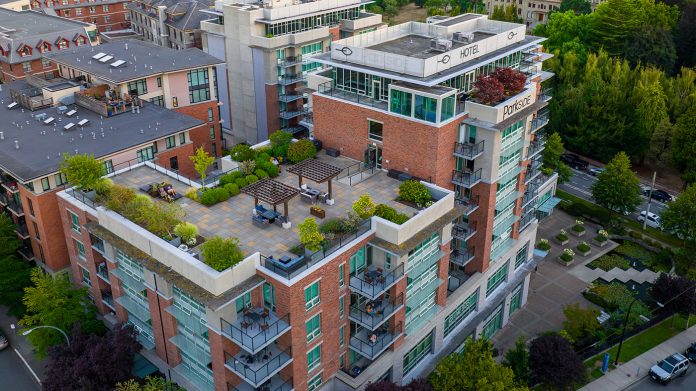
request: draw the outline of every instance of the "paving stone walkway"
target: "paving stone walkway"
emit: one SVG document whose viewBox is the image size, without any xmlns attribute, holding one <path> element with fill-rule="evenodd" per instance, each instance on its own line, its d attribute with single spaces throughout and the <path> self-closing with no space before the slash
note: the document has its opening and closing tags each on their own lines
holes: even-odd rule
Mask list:
<svg viewBox="0 0 696 391">
<path fill-rule="evenodd" d="M 625 283 L 629 281 L 633 281 L 641 284 L 645 282 L 651 283 L 660 275 L 648 269 L 641 271 L 632 268 L 625 270 L 616 267 L 608 271 L 597 268 L 593 270 L 583 265 L 583 267 L 571 270 L 570 273 L 582 280 L 589 283 L 599 278 L 609 281 L 616 279 Z"/>
</svg>

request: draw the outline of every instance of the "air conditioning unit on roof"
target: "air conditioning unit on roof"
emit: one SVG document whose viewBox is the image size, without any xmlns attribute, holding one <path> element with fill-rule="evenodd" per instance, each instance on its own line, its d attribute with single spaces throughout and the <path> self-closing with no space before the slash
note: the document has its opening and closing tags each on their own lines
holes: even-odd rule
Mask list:
<svg viewBox="0 0 696 391">
<path fill-rule="evenodd" d="M 472 43 L 474 40 L 474 33 L 472 32 L 455 32 L 452 37 L 453 41 L 455 41 L 459 43 L 467 43 L 465 44 Z"/>
<path fill-rule="evenodd" d="M 453 41 L 445 39 L 435 38 L 430 40 L 430 49 L 433 50 L 442 52 L 446 52 L 452 49 L 452 42 Z"/>
</svg>

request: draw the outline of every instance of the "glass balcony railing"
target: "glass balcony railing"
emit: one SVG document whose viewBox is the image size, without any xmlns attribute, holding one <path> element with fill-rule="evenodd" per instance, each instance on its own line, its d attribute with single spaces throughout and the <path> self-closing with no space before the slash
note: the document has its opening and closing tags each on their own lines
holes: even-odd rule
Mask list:
<svg viewBox="0 0 696 391">
<path fill-rule="evenodd" d="M 523 215 L 522 219 L 520 221 L 518 232 L 521 232 L 535 220 L 535 212 L 533 209 Z"/>
<path fill-rule="evenodd" d="M 13 193 L 15 193 L 19 191 L 18 184 L 18 182 L 14 179 L 10 177 L 3 175 L 1 176 L 0 177 L 0 182 L 4 188 Z"/>
<path fill-rule="evenodd" d="M 262 349 L 274 341 L 290 329 L 289 313 L 279 318 L 273 311 L 268 311 L 268 318 L 253 319 L 241 315 L 233 324 L 221 318 L 221 326 L 222 334 L 252 354 L 258 353 Z M 261 312 L 251 311 L 258 315 Z"/>
<path fill-rule="evenodd" d="M 32 249 L 31 246 L 25 245 L 18 249 L 18 252 L 25 260 L 30 261 L 34 260 L 34 254 Z"/>
<path fill-rule="evenodd" d="M 476 170 L 466 169 L 467 168 L 460 170 L 453 170 L 452 181 L 454 184 L 462 186 L 467 188 L 471 188 L 481 180 L 481 169 Z"/>
<path fill-rule="evenodd" d="M 7 207 L 15 216 L 20 217 L 24 216 L 24 212 L 22 207 L 20 203 L 19 203 L 14 200 L 9 200 L 7 204 Z"/>
<path fill-rule="evenodd" d="M 108 283 L 110 283 L 109 276 L 108 268 L 105 262 L 98 264 L 97 267 L 97 275 L 102 278 L 102 279 Z"/>
<path fill-rule="evenodd" d="M 371 330 L 374 330 L 384 324 L 394 313 L 402 308 L 404 304 L 404 299 L 403 292 L 394 298 L 382 298 L 366 302 L 359 305 L 353 303 L 350 308 L 349 319 Z"/>
<path fill-rule="evenodd" d="M 549 101 L 553 96 L 553 91 L 550 87 L 546 87 L 541 90 L 540 96 L 540 100 L 545 101 Z"/>
<path fill-rule="evenodd" d="M 268 381 L 264 383 L 261 387 L 257 388 L 253 387 L 246 382 L 242 382 L 236 385 L 228 384 L 228 391 L 256 391 L 260 390 L 271 391 L 290 391 L 294 390 L 292 378 L 288 380 L 283 380 L 279 375 L 275 375 Z"/>
<path fill-rule="evenodd" d="M 546 125 L 549 121 L 549 112 L 545 110 L 544 111 L 540 111 L 538 112 L 536 117 L 531 121 L 530 132 L 533 133 L 535 132 Z"/>
<path fill-rule="evenodd" d="M 451 262 L 460 266 L 464 266 L 470 262 L 474 259 L 474 248 L 468 249 L 454 249 L 450 254 L 450 262 Z"/>
<path fill-rule="evenodd" d="M 304 97 L 302 93 L 296 93 L 292 93 L 280 94 L 279 97 L 279 101 L 287 103 L 302 99 Z"/>
<path fill-rule="evenodd" d="M 455 143 L 454 155 L 461 157 L 465 159 L 472 160 L 479 156 L 483 154 L 484 150 L 484 141 L 480 141 L 479 143 L 461 143 L 459 142 Z"/>
<path fill-rule="evenodd" d="M 110 292 L 106 291 L 102 291 L 102 302 L 113 310 L 115 311 L 115 307 L 114 300 Z"/>
<path fill-rule="evenodd" d="M 538 134 L 535 139 L 530 142 L 527 152 L 527 158 L 531 158 L 536 155 L 543 150 L 545 146 L 546 138 L 544 135 Z"/>
<path fill-rule="evenodd" d="M 352 291 L 370 299 L 376 299 L 392 286 L 404 276 L 404 264 L 402 263 L 393 270 L 384 272 L 378 269 L 372 270 L 366 270 L 350 277 L 349 287 Z"/>
<path fill-rule="evenodd" d="M 291 119 L 302 115 L 306 112 L 303 110 L 283 110 L 279 112 L 280 117 L 283 119 Z"/>
<path fill-rule="evenodd" d="M 360 331 L 350 338 L 350 346 L 353 351 L 371 360 L 375 359 L 395 342 L 403 333 L 402 323 L 400 321 L 399 323 L 393 332 L 382 326 L 379 330 L 371 331 L 364 329 Z"/>
<path fill-rule="evenodd" d="M 288 85 L 297 83 L 306 80 L 305 76 L 302 74 L 291 74 L 289 75 L 285 75 L 281 76 L 278 78 L 278 82 L 282 85 Z"/>
<path fill-rule="evenodd" d="M 16 226 L 15 231 L 20 237 L 24 239 L 28 239 L 29 237 L 28 227 L 26 225 L 22 224 Z"/>
<path fill-rule="evenodd" d="M 476 233 L 475 224 L 471 223 L 463 222 L 455 222 L 452 227 L 452 236 L 462 241 L 466 241 L 472 237 Z"/>
<path fill-rule="evenodd" d="M 300 55 L 296 55 L 298 56 L 288 56 L 281 60 L 280 58 L 278 61 L 278 65 L 281 67 L 289 67 L 297 65 L 302 64 L 303 60 L 302 56 Z"/>
<path fill-rule="evenodd" d="M 459 205 L 463 206 L 465 208 L 464 215 L 468 215 L 478 208 L 479 196 L 477 195 L 468 197 L 463 195 L 456 195 L 455 198 L 455 202 Z"/>
<path fill-rule="evenodd" d="M 8 204 L 8 198 L 6 193 L 4 190 L 0 190 L 0 205 L 5 206 Z"/>
<path fill-rule="evenodd" d="M 140 302 L 140 300 L 136 300 L 127 295 L 123 295 L 117 298 L 116 297 L 116 302 L 126 309 L 130 315 L 132 315 L 144 322 L 147 322 L 151 317 L 149 307 L 144 306 L 144 303 Z"/>
<path fill-rule="evenodd" d="M 91 240 L 92 248 L 99 253 L 103 255 L 104 255 L 104 242 L 100 239 L 91 235 L 90 234 Z"/>
<path fill-rule="evenodd" d="M 267 381 L 281 370 L 292 362 L 292 357 L 290 347 L 283 350 L 279 349 L 276 345 L 272 344 L 262 352 L 255 355 L 252 355 L 245 352 L 241 352 L 234 356 L 232 356 L 225 352 L 225 367 L 254 387 L 259 388 Z"/>
</svg>

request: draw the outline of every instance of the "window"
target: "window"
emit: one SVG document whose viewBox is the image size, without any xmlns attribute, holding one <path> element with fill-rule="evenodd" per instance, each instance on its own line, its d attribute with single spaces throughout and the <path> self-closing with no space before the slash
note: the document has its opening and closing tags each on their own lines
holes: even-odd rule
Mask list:
<svg viewBox="0 0 696 391">
<path fill-rule="evenodd" d="M 411 117 L 412 94 L 407 92 L 402 91 L 393 89 L 391 90 L 390 105 L 390 111 L 399 114 Z"/>
<path fill-rule="evenodd" d="M 26 199 L 26 200 L 29 206 L 30 215 L 35 217 L 34 209 L 33 207 L 33 203 L 31 199 L 27 198 Z"/>
<path fill-rule="evenodd" d="M 339 265 L 339 287 L 344 287 L 345 285 L 345 263 L 343 263 Z"/>
<path fill-rule="evenodd" d="M 51 61 L 45 58 L 42 58 L 41 60 L 43 69 L 44 68 L 48 68 L 51 67 Z"/>
<path fill-rule="evenodd" d="M 156 78 L 157 84 L 157 86 L 161 88 L 162 86 L 162 78 L 161 76 Z"/>
<path fill-rule="evenodd" d="M 169 149 L 174 148 L 176 145 L 176 141 L 175 136 L 170 136 L 165 139 L 166 148 Z"/>
<path fill-rule="evenodd" d="M 32 49 L 28 46 L 25 45 L 24 47 L 19 50 L 20 56 L 21 57 L 31 56 L 32 54 Z"/>
<path fill-rule="evenodd" d="M 47 191 L 50 190 L 50 185 L 49 178 L 47 177 L 45 177 L 41 179 L 42 189 L 43 191 Z"/>
<path fill-rule="evenodd" d="M 482 331 L 481 337 L 485 339 L 489 339 L 493 337 L 497 331 L 501 329 L 502 325 L 503 304 L 501 304 L 495 311 L 494 313 L 485 324 Z"/>
<path fill-rule="evenodd" d="M 339 330 L 339 344 L 342 348 L 345 344 L 345 327 L 343 326 L 341 326 Z M 343 356 L 340 357 L 343 358 Z"/>
<path fill-rule="evenodd" d="M 356 253 L 351 256 L 350 261 L 350 275 L 353 276 L 358 274 L 362 272 L 365 267 L 366 263 L 365 254 L 365 247 L 359 249 Z"/>
<path fill-rule="evenodd" d="M 70 10 L 66 9 L 67 10 L 63 10 L 63 13 L 65 17 L 70 17 Z"/>
<path fill-rule="evenodd" d="M 375 141 L 382 142 L 383 138 L 383 124 L 379 122 L 368 120 L 368 138 Z"/>
<path fill-rule="evenodd" d="M 321 364 L 321 345 L 318 345 L 307 353 L 307 360 L 308 366 L 307 368 L 308 372 L 311 371 L 316 368 Z"/>
<path fill-rule="evenodd" d="M 528 250 L 529 242 L 527 242 L 524 247 L 519 250 L 518 251 L 516 255 L 515 264 L 515 269 L 519 268 L 522 264 L 524 264 L 527 258 L 527 254 Z"/>
<path fill-rule="evenodd" d="M 214 119 L 213 113 L 213 109 L 212 108 L 208 108 L 208 122 L 212 122 Z"/>
<path fill-rule="evenodd" d="M 81 16 L 82 14 L 82 9 L 80 8 L 76 8 L 75 11 L 76 16 Z"/>
<path fill-rule="evenodd" d="M 178 107 L 178 98 L 176 97 L 172 97 L 172 105 L 174 108 Z"/>
<path fill-rule="evenodd" d="M 306 310 L 309 310 L 314 307 L 320 303 L 319 282 L 318 281 L 305 288 Z"/>
<path fill-rule="evenodd" d="M 161 96 L 154 97 L 149 99 L 150 103 L 152 103 L 155 105 L 162 107 L 164 106 L 164 99 L 163 95 L 159 95 Z"/>
<path fill-rule="evenodd" d="M 136 152 L 137 157 L 137 161 L 140 163 L 146 161 L 153 160 L 154 158 L 155 151 L 153 147 L 151 146 L 152 147 L 147 147 Z"/>
<path fill-rule="evenodd" d="M 520 308 L 521 308 L 522 300 L 522 292 L 523 284 L 525 283 L 521 282 L 515 289 L 512 294 L 510 304 L 509 315 L 513 314 L 516 311 Z"/>
<path fill-rule="evenodd" d="M 127 89 L 130 95 L 142 95 L 147 94 L 147 87 L 146 80 L 144 79 L 138 79 L 140 80 L 132 81 L 127 83 Z"/>
<path fill-rule="evenodd" d="M 342 319 L 344 318 L 345 308 L 345 296 L 341 296 L 339 299 L 339 318 Z"/>
<path fill-rule="evenodd" d="M 105 160 L 107 161 L 103 161 L 103 163 L 106 174 L 110 174 L 114 172 L 112 160 Z"/>
<path fill-rule="evenodd" d="M 306 322 L 306 338 L 308 343 L 312 341 L 316 338 L 321 334 L 321 328 L 320 315 L 322 314 L 318 314 L 313 317 Z"/>
<path fill-rule="evenodd" d="M 69 45 L 67 40 L 65 39 L 61 39 L 57 44 L 58 48 L 62 50 L 68 48 Z"/>
<path fill-rule="evenodd" d="M 432 332 L 419 342 L 408 352 L 404 355 L 403 364 L 403 372 L 405 376 L 407 374 L 431 352 L 432 346 Z"/>
<path fill-rule="evenodd" d="M 211 140 L 215 140 L 215 129 L 213 125 L 211 125 L 210 128 L 210 138 Z"/>
<path fill-rule="evenodd" d="M 251 298 L 251 294 L 252 293 L 248 292 L 236 299 L 235 303 L 236 307 L 236 312 L 238 313 L 242 312 L 246 308 L 250 308 L 252 307 Z"/>
<path fill-rule="evenodd" d="M 71 221 L 71 229 L 77 233 L 80 233 L 80 226 L 78 217 L 75 213 L 68 211 L 69 215 L 70 213 Z"/>
<path fill-rule="evenodd" d="M 56 186 L 60 186 L 66 184 L 67 182 L 67 178 L 65 174 L 63 173 L 59 173 L 54 176 L 56 184 Z"/>
<path fill-rule="evenodd" d="M 472 294 L 454 310 L 446 317 L 444 327 L 444 335 L 445 337 L 457 326 L 464 320 L 467 316 L 475 311 L 477 307 L 478 297 L 478 290 Z"/>
<path fill-rule="evenodd" d="M 110 21 L 110 17 L 111 16 L 107 15 L 103 17 L 104 19 L 104 23 L 109 23 Z"/>
<path fill-rule="evenodd" d="M 90 275 L 89 271 L 86 268 L 82 267 L 81 266 L 82 282 L 85 284 L 89 286 L 91 286 L 91 282 Z"/>
<path fill-rule="evenodd" d="M 188 78 L 189 94 L 190 103 L 195 103 L 210 100 L 210 87 L 208 73 L 208 69 L 200 69 L 196 70 L 188 71 L 187 78 Z"/>
<path fill-rule="evenodd" d="M 38 240 L 40 240 L 40 234 L 38 228 L 38 224 L 37 226 L 36 222 L 32 222 L 34 231 L 35 233 L 35 238 Z"/>
<path fill-rule="evenodd" d="M 264 306 L 271 309 L 272 311 L 276 311 L 275 292 L 274 286 L 266 282 L 263 286 L 263 292 Z"/>
<path fill-rule="evenodd" d="M 313 391 L 317 389 L 321 386 L 322 382 L 322 373 L 318 374 L 308 381 L 308 391 Z"/>
<path fill-rule="evenodd" d="M 495 291 L 495 289 L 504 283 L 507 277 L 508 271 L 508 266 L 509 265 L 505 264 L 497 270 L 494 274 L 489 277 L 487 283 L 486 296 L 488 296 Z"/>
<path fill-rule="evenodd" d="M 180 145 L 182 145 L 186 143 L 186 137 L 185 133 L 181 133 L 179 136 L 180 140 Z"/>
<path fill-rule="evenodd" d="M 83 243 L 79 241 L 75 240 L 76 248 L 78 257 L 83 260 L 86 258 L 85 255 L 85 248 Z"/>
<path fill-rule="evenodd" d="M 108 12 L 109 10 L 109 6 L 107 5 L 103 5 L 102 8 L 103 12 Z"/>
<path fill-rule="evenodd" d="M 451 97 L 444 98 L 442 101 L 441 116 L 440 121 L 444 121 L 454 116 L 455 98 L 455 96 L 449 96 Z"/>
<path fill-rule="evenodd" d="M 27 73 L 31 72 L 32 68 L 31 62 L 29 61 L 22 63 L 22 67 L 24 72 Z"/>
<path fill-rule="evenodd" d="M 437 106 L 437 99 L 433 98 L 416 95 L 415 100 L 414 117 L 418 119 L 424 120 L 430 122 L 436 122 Z"/>
</svg>

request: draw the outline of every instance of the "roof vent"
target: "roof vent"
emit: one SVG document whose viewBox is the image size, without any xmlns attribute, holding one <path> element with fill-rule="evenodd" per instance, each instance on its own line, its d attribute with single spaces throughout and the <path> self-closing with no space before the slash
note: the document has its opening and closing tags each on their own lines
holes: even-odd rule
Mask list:
<svg viewBox="0 0 696 391">
<path fill-rule="evenodd" d="M 18 106 L 18 103 L 17 102 L 13 102 L 8 105 L 7 106 L 8 109 L 12 109 Z"/>
<path fill-rule="evenodd" d="M 455 42 L 468 44 L 474 42 L 474 33 L 472 32 L 454 32 L 452 38 Z"/>
<path fill-rule="evenodd" d="M 77 113 L 77 111 L 73 109 L 65 113 L 66 116 L 71 117 Z"/>
<path fill-rule="evenodd" d="M 435 38 L 430 40 L 430 49 L 435 51 L 444 52 L 451 50 L 452 46 L 452 42 L 451 40 Z"/>
<path fill-rule="evenodd" d="M 110 66 L 116 68 L 121 66 L 127 62 L 123 60 L 118 60 L 110 64 Z"/>
<path fill-rule="evenodd" d="M 79 121 L 78 124 L 80 127 L 84 127 L 89 121 L 89 119 L 83 119 Z"/>
</svg>

